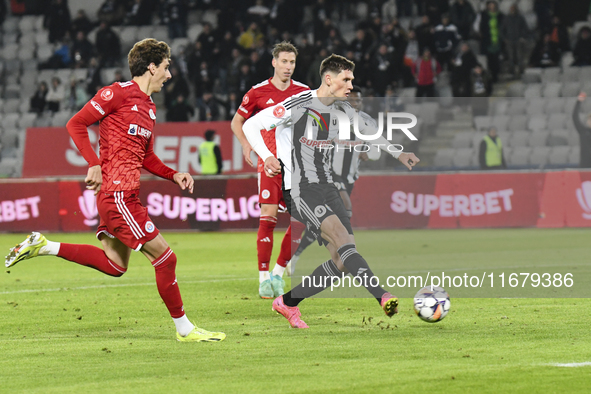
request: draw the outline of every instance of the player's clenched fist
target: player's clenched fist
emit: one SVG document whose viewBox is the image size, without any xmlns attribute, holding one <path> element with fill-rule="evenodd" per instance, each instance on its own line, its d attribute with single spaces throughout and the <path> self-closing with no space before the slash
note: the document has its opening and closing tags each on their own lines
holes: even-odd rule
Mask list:
<svg viewBox="0 0 591 394">
<path fill-rule="evenodd" d="M 414 153 L 410 152 L 402 152 L 398 158 L 399 161 L 403 164 L 410 170 L 412 170 L 412 166 L 413 168 L 420 160 Z"/>
<path fill-rule="evenodd" d="M 194 184 L 194 180 L 190 174 L 188 173 L 176 173 L 173 177 L 174 182 L 178 184 L 181 188 L 183 190 L 184 190 L 188 189 L 190 193 L 193 193 Z"/>
<path fill-rule="evenodd" d="M 278 159 L 272 156 L 271 156 L 266 159 L 264 164 L 265 172 L 267 176 L 272 177 L 281 173 L 281 168 L 280 163 Z"/>
<path fill-rule="evenodd" d="M 94 190 L 96 192 L 93 194 L 97 195 L 100 190 L 102 182 L 102 173 L 100 164 L 95 166 L 89 167 L 86 178 L 85 177 L 86 188 L 90 190 Z"/>
</svg>

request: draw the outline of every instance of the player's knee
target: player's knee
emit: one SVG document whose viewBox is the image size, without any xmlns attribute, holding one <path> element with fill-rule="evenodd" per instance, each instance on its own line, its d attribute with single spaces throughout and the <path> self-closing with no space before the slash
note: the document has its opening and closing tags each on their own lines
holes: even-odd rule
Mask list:
<svg viewBox="0 0 591 394">
<path fill-rule="evenodd" d="M 152 262 L 152 264 L 156 270 L 161 270 L 165 269 L 172 270 L 176 269 L 177 257 L 176 255 L 169 247 L 162 255 Z"/>
</svg>

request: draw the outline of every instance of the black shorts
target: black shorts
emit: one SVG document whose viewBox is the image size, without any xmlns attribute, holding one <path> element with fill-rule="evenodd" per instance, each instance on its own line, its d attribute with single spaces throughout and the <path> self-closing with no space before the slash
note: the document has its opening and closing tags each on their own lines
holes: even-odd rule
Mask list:
<svg viewBox="0 0 591 394">
<path fill-rule="evenodd" d="M 299 196 L 292 200 L 291 190 L 283 191 L 285 201 L 291 215 L 297 220 L 306 225 L 307 229 L 319 238 L 321 232 L 320 227 L 322 222 L 328 217 L 332 215 L 336 215 L 347 230 L 349 234 L 354 235 L 351 224 L 339 192 L 334 184 L 309 184 L 300 186 Z"/>
</svg>

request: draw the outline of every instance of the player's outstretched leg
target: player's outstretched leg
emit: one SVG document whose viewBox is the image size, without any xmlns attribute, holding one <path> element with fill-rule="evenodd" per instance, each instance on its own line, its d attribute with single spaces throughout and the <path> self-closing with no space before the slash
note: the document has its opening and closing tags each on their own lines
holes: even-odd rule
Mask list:
<svg viewBox="0 0 591 394">
<path fill-rule="evenodd" d="M 37 257 L 41 248 L 47 245 L 47 238 L 38 232 L 33 232 L 22 242 L 9 250 L 9 254 L 5 258 L 5 266 L 9 268 L 24 260 L 29 259 L 33 257 Z"/>
<path fill-rule="evenodd" d="M 188 319 L 184 311 L 183 304 L 175 273 L 177 258 L 174 252 L 168 247 L 161 256 L 151 262 L 155 269 L 156 280 L 158 291 L 167 308 L 175 324 L 177 331 L 177 340 L 184 342 L 215 342 L 224 340 L 227 336 L 221 332 L 211 332 L 195 326 Z"/>
</svg>

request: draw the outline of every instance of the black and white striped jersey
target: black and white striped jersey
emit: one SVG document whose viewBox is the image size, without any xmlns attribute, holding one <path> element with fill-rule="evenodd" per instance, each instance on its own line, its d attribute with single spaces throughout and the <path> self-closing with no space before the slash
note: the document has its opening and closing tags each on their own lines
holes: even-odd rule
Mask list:
<svg viewBox="0 0 591 394">
<path fill-rule="evenodd" d="M 332 157 L 334 146 L 334 141 L 338 138 L 339 130 L 339 117 L 346 117 L 352 126 L 354 119 L 354 110 L 348 102 L 339 100 L 327 106 L 322 103 L 315 90 L 300 93 L 275 106 L 266 109 L 247 120 L 243 127 L 244 132 L 252 147 L 264 161 L 272 155 L 266 147 L 259 130 L 276 128 L 277 156 L 284 166 L 284 190 L 290 190 L 299 189 L 299 184 L 317 184 L 332 183 Z"/>
</svg>

